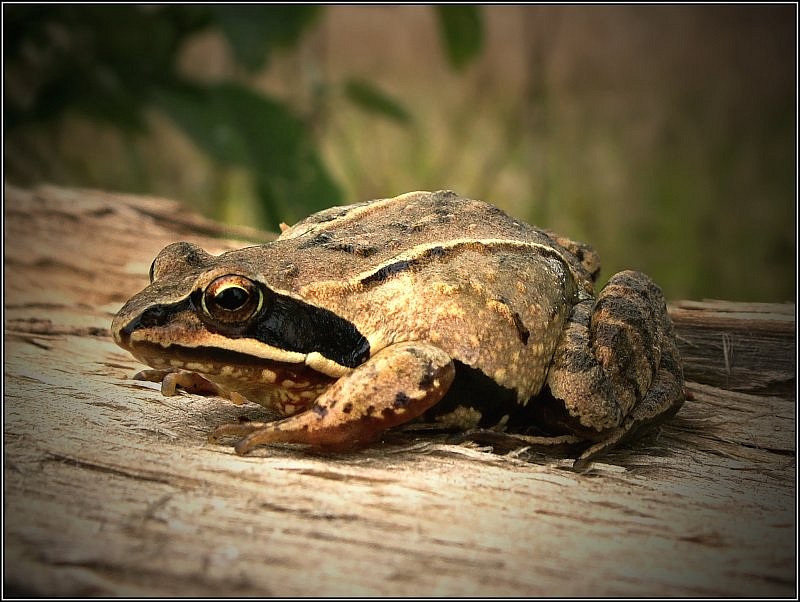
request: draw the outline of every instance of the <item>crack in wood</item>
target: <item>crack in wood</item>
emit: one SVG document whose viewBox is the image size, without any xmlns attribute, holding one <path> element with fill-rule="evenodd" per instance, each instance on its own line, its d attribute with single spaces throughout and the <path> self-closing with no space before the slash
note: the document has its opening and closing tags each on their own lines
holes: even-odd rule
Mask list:
<svg viewBox="0 0 800 602">
<path fill-rule="evenodd" d="M 141 471 L 136 471 L 115 466 L 108 465 L 93 461 L 87 460 L 56 452 L 48 451 L 45 457 L 46 460 L 61 462 L 67 465 L 94 471 L 137 480 L 176 486 L 184 486 L 187 484 L 198 485 L 201 481 L 184 477 L 177 478 L 173 475 L 163 476 L 151 472 Z"/>
</svg>

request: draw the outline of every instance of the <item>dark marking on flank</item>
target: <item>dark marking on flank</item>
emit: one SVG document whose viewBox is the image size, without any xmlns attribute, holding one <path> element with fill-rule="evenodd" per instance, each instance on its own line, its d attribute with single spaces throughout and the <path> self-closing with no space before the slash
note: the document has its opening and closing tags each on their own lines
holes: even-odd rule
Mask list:
<svg viewBox="0 0 800 602">
<path fill-rule="evenodd" d="M 411 400 L 409 396 L 402 392 L 398 392 L 395 397 L 395 400 L 392 407 L 398 408 L 402 408 L 406 407 Z"/>
<path fill-rule="evenodd" d="M 512 319 L 517 332 L 518 337 L 523 345 L 527 345 L 530 336 L 530 332 L 524 324 L 518 312 L 513 311 L 507 300 L 502 297 L 500 297 L 493 300 L 504 305 L 512 315 Z"/>
<path fill-rule="evenodd" d="M 352 413 L 351 412 L 353 408 L 353 404 L 350 402 L 347 403 L 346 402 L 342 408 L 342 412 L 346 414 Z"/>
<path fill-rule="evenodd" d="M 320 405 L 316 404 L 311 407 L 311 409 L 318 417 L 323 418 L 328 414 L 330 408 Z"/>
<path fill-rule="evenodd" d="M 434 384 L 435 378 L 435 371 L 432 366 L 429 365 L 427 370 L 418 383 L 418 387 L 423 390 L 427 390 Z"/>
<path fill-rule="evenodd" d="M 521 319 L 520 315 L 516 312 L 513 312 L 512 316 L 517 333 L 519 338 L 523 345 L 527 345 L 530 336 L 530 332 L 525 326 Z"/>
<path fill-rule="evenodd" d="M 426 257 L 431 258 L 441 258 L 446 255 L 446 251 L 442 246 L 438 246 L 430 249 L 425 253 Z"/>
</svg>

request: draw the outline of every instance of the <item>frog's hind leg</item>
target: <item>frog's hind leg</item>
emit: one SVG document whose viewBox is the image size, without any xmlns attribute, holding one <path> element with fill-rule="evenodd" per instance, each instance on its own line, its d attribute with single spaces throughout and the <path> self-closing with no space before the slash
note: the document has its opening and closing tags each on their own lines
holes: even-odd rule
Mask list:
<svg viewBox="0 0 800 602">
<path fill-rule="evenodd" d="M 243 455 L 258 445 L 279 442 L 301 443 L 328 449 L 345 449 L 375 441 L 385 430 L 414 419 L 440 400 L 454 379 L 455 370 L 451 358 L 443 351 L 427 343 L 408 342 L 392 345 L 382 350 L 348 375 L 336 381 L 306 410 L 284 419 L 273 422 L 223 425 L 211 434 L 212 439 L 228 436 L 244 436 L 235 445 L 236 452 Z"/>
<path fill-rule="evenodd" d="M 583 452 L 576 464 L 582 464 L 646 427 L 660 422 L 674 414 L 683 402 L 683 374 L 672 326 L 661 291 L 645 274 L 627 271 L 614 275 L 598 297 L 597 302 L 587 299 L 574 306 L 556 350 L 547 380 L 547 386 L 553 399 L 566 412 L 548 412 L 551 425 L 573 432 L 596 442 Z"/>
<path fill-rule="evenodd" d="M 621 442 L 673 416 L 680 408 L 684 400 L 682 381 L 676 377 L 676 368 L 673 364 L 677 359 L 676 355 L 670 354 L 666 356 L 662 352 L 662 366 L 655 380 L 642 400 L 632 410 L 620 426 L 610 432 L 601 440 L 595 443 L 583 451 L 574 463 L 574 468 L 583 468 L 595 457 L 614 447 Z M 681 369 L 678 362 L 677 367 L 678 374 Z"/>
</svg>

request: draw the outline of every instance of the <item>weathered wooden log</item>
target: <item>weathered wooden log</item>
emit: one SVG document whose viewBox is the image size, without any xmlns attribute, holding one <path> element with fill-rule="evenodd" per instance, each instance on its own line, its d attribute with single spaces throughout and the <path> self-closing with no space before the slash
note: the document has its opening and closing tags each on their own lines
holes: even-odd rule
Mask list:
<svg viewBox="0 0 800 602">
<path fill-rule="evenodd" d="M 685 375 L 688 380 L 704 383 L 729 390 L 790 397 L 795 397 L 796 382 L 795 305 L 791 303 L 779 304 L 757 303 L 733 303 L 722 301 L 682 301 L 671 305 L 670 314 L 675 324 L 681 353 L 685 366 Z"/>
<path fill-rule="evenodd" d="M 686 364 L 690 401 L 658 432 L 610 454 L 583 472 L 571 470 L 569 460 L 521 448 L 510 451 L 449 442 L 445 438 L 411 433 L 390 435 L 385 442 L 352 454 L 320 454 L 289 446 L 273 446 L 239 458 L 229 447 L 206 442 L 211 428 L 241 416 L 262 417 L 262 409 L 197 396 L 161 397 L 155 385 L 129 380 L 141 366 L 109 340 L 110 319 L 126 298 L 145 284 L 150 261 L 165 243 L 189 239 L 214 253 L 269 236 L 250 230 L 230 230 L 186 212 L 174 201 L 50 187 L 28 190 L 5 187 L 4 575 L 6 595 L 252 596 L 782 596 L 796 596 L 795 499 L 794 305 L 678 302 L 671 307 Z"/>
</svg>

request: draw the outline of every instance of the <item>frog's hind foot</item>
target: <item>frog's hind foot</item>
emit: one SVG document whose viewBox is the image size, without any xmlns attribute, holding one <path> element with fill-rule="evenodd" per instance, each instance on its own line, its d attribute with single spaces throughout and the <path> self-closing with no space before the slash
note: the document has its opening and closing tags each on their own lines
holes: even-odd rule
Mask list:
<svg viewBox="0 0 800 602">
<path fill-rule="evenodd" d="M 568 457 L 572 457 L 584 447 L 586 443 L 582 438 L 572 434 L 542 436 L 496 430 L 487 428 L 475 428 L 467 431 L 452 435 L 447 439 L 447 443 L 456 445 L 470 442 L 480 445 L 490 446 L 495 454 L 519 453 L 526 450 L 534 452 Z"/>
<path fill-rule="evenodd" d="M 683 374 L 672 325 L 660 289 L 643 273 L 627 271 L 612 276 L 594 304 L 590 298 L 575 305 L 556 351 L 547 382 L 549 393 L 562 405 L 563 415 L 558 418 L 558 425 L 596 442 L 583 452 L 575 463 L 580 466 L 623 441 L 674 415 L 683 403 Z"/>
<path fill-rule="evenodd" d="M 582 452 L 573 465 L 574 469 L 582 470 L 588 467 L 592 460 L 625 441 L 674 416 L 681 406 L 682 400 L 678 392 L 680 385 L 676 380 L 675 375 L 670 369 L 662 368 L 659 373 L 658 377 L 642 401 L 634 407 L 631 413 L 620 426 L 614 429 L 603 439 L 593 444 Z"/>
</svg>

